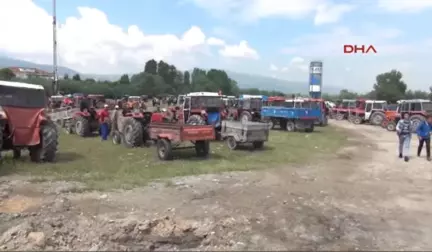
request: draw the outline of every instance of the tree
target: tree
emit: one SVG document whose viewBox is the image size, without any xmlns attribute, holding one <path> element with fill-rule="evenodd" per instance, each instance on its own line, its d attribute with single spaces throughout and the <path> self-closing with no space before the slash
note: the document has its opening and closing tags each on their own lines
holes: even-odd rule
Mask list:
<svg viewBox="0 0 432 252">
<path fill-rule="evenodd" d="M 73 74 L 72 80 L 77 81 L 81 81 L 81 78 L 79 74 L 75 74 L 74 76 Z"/>
<path fill-rule="evenodd" d="M 10 81 L 11 80 L 16 77 L 12 70 L 8 68 L 4 68 L 0 69 L 0 80 Z"/>
<path fill-rule="evenodd" d="M 119 82 L 121 84 L 130 84 L 129 75 L 125 74 L 123 74 L 120 79 Z"/>
<path fill-rule="evenodd" d="M 66 72 L 66 75 L 65 73 L 63 79 L 65 80 L 69 80 L 69 76 Z"/>
<path fill-rule="evenodd" d="M 147 61 L 144 68 L 144 72 L 149 74 L 153 74 L 156 75 L 157 73 L 157 67 L 158 63 L 153 59 L 152 59 L 148 61 Z"/>
<path fill-rule="evenodd" d="M 374 85 L 374 90 L 376 94 L 376 98 L 380 100 L 385 100 L 391 102 L 396 102 L 396 101 L 404 98 L 407 87 L 406 83 L 402 79 L 403 76 L 402 73 L 396 70 L 390 70 L 392 71 L 380 74 L 376 78 L 376 82 Z"/>
</svg>

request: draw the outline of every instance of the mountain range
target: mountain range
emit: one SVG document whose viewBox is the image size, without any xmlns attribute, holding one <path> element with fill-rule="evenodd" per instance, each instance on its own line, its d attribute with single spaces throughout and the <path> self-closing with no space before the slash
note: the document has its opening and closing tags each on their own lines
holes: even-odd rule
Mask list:
<svg viewBox="0 0 432 252">
<path fill-rule="evenodd" d="M 241 73 L 230 71 L 226 71 L 230 78 L 236 81 L 241 89 L 253 88 L 261 89 L 265 86 L 267 90 L 275 90 L 290 93 L 302 93 L 304 94 L 309 92 L 308 83 L 304 82 L 292 81 L 263 76 L 252 74 Z M 37 68 L 48 72 L 52 72 L 52 65 L 43 64 L 39 64 L 27 61 L 4 57 L 0 57 L 0 68 L 11 67 L 16 67 Z M 114 75 L 88 74 L 82 74 L 77 71 L 67 67 L 62 66 L 58 66 L 58 74 L 61 76 L 67 74 L 71 76 L 78 73 L 83 79 L 90 78 L 103 81 L 104 80 L 112 81 L 120 79 L 120 75 Z M 326 86 L 326 93 L 339 93 L 341 88 L 329 86 Z"/>
</svg>

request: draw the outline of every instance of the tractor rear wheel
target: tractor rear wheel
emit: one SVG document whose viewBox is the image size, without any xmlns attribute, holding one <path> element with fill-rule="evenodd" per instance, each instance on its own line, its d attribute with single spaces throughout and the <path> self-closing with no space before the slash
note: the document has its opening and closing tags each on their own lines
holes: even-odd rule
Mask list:
<svg viewBox="0 0 432 252">
<path fill-rule="evenodd" d="M 371 124 L 376 126 L 381 125 L 381 124 L 385 119 L 385 113 L 380 111 L 376 111 L 378 112 L 375 112 L 371 115 L 370 120 L 369 118 Z"/>
<path fill-rule="evenodd" d="M 248 121 L 252 121 L 252 117 L 251 113 L 247 112 L 249 111 L 245 111 L 241 113 L 240 117 L 240 121 L 243 123 L 247 123 Z"/>
<path fill-rule="evenodd" d="M 133 118 L 130 117 L 125 119 L 123 128 L 122 137 L 123 137 L 121 140 L 126 147 L 129 148 L 138 147 L 144 144 L 144 130 L 142 124 L 137 120 Z"/>
<path fill-rule="evenodd" d="M 210 148 L 210 144 L 209 141 L 197 141 L 196 143 L 195 141 L 195 145 L 196 155 L 199 157 L 207 157 L 209 153 Z"/>
<path fill-rule="evenodd" d="M 75 128 L 74 132 L 78 135 L 82 137 L 86 137 L 90 135 L 91 134 L 90 125 L 88 118 L 80 116 L 78 116 L 75 118 L 74 127 Z"/>
<path fill-rule="evenodd" d="M 412 123 L 413 127 L 412 128 L 412 132 L 415 132 L 417 128 L 421 123 L 423 121 L 426 119 L 424 116 L 420 115 L 414 115 L 410 117 L 410 119 Z"/>
<path fill-rule="evenodd" d="M 206 123 L 204 119 L 199 115 L 193 114 L 195 115 L 192 115 L 188 118 L 187 123 L 187 124 L 192 125 L 205 125 Z"/>
<path fill-rule="evenodd" d="M 31 161 L 36 162 L 42 162 L 40 161 L 49 162 L 53 162 L 55 159 L 58 147 L 58 132 L 55 124 L 47 120 L 42 126 L 41 124 L 40 133 L 40 143 L 37 145 L 29 148 L 30 156 Z"/>
</svg>

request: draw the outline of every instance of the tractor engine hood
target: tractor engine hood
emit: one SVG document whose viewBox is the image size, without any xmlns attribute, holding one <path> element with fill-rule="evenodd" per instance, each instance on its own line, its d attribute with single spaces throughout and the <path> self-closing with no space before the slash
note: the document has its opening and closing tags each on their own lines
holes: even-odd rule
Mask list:
<svg viewBox="0 0 432 252">
<path fill-rule="evenodd" d="M 39 144 L 40 140 L 39 129 L 41 121 L 45 119 L 43 115 L 44 109 L 42 108 L 26 108 L 6 107 L 2 107 L 8 121 L 11 133 L 13 134 L 13 144 L 16 146 L 33 146 Z"/>
</svg>

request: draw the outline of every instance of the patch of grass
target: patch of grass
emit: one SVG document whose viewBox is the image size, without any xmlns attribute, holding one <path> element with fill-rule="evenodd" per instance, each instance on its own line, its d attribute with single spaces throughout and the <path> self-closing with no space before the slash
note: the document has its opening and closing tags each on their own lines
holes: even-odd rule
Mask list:
<svg viewBox="0 0 432 252">
<path fill-rule="evenodd" d="M 211 142 L 211 156 L 207 159 L 196 158 L 194 149 L 180 150 L 175 151 L 175 161 L 158 161 L 155 147 L 148 147 L 128 149 L 120 145 L 113 145 L 111 141 L 103 142 L 98 137 L 90 138 L 83 138 L 73 135 L 61 135 L 57 163 L 34 164 L 29 161 L 27 153 L 23 153 L 23 157 L 19 160 L 13 160 L 9 157 L 5 157 L 0 165 L 0 175 L 15 173 L 34 176 L 36 181 L 44 178 L 80 181 L 87 183 L 91 188 L 99 189 L 118 188 L 130 188 L 139 185 L 143 185 L 152 180 L 188 175 L 248 170 L 273 167 L 287 164 L 309 162 L 315 157 L 324 155 L 335 151 L 347 142 L 347 133 L 329 126 L 325 128 L 317 128 L 316 132 L 310 134 L 302 133 L 291 133 L 280 131 L 271 131 L 269 142 L 266 142 L 263 150 L 253 151 L 247 148 L 234 151 L 230 151 L 224 142 Z"/>
</svg>

